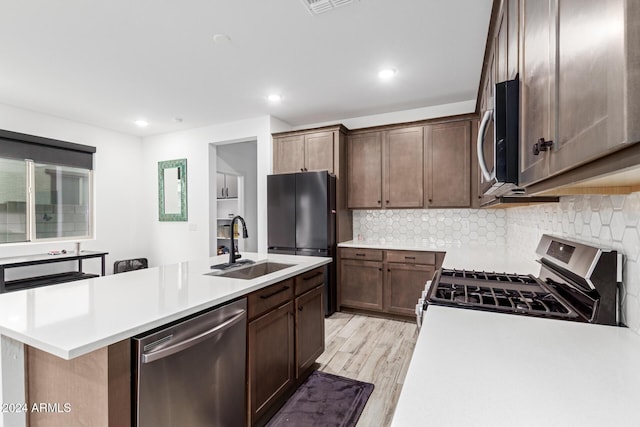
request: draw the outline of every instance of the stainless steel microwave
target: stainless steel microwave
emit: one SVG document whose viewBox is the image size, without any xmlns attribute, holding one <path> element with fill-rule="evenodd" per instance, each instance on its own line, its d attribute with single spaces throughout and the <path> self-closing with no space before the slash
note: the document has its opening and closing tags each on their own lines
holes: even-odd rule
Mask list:
<svg viewBox="0 0 640 427">
<path fill-rule="evenodd" d="M 519 161 L 519 79 L 515 79 L 495 84 L 494 101 L 494 110 L 487 110 L 484 115 L 479 130 L 477 144 L 477 151 L 478 161 L 483 180 L 486 182 L 484 195 L 497 197 L 506 195 L 523 194 L 524 190 L 518 187 Z M 493 169 L 489 170 L 485 157 L 484 143 L 493 143 Z M 493 141 L 485 141 L 487 130 L 493 118 L 494 136 Z"/>
</svg>

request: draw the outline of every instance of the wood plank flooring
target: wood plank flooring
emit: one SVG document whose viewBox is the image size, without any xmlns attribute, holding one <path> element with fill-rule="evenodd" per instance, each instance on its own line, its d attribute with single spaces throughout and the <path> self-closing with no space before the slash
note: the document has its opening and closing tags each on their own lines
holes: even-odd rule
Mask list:
<svg viewBox="0 0 640 427">
<path fill-rule="evenodd" d="M 413 351 L 418 333 L 415 323 L 337 312 L 325 320 L 326 350 L 316 361 L 321 365 L 319 370 L 342 376 L 372 383 L 375 387 L 359 420 L 357 427 L 384 427 L 390 425 Z"/>
</svg>

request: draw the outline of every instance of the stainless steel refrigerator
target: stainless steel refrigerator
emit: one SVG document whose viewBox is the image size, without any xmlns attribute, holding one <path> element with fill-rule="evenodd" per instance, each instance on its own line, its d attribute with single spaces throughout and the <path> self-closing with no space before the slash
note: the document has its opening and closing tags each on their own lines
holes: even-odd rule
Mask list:
<svg viewBox="0 0 640 427">
<path fill-rule="evenodd" d="M 325 267 L 325 290 L 324 295 L 325 315 L 329 315 L 336 311 L 336 280 L 335 275 L 336 239 L 336 228 L 335 224 L 336 214 L 336 177 L 325 171 L 319 172 L 307 172 L 288 174 L 268 175 L 267 181 L 268 227 L 268 252 L 282 254 L 332 257 L 334 261 Z"/>
</svg>

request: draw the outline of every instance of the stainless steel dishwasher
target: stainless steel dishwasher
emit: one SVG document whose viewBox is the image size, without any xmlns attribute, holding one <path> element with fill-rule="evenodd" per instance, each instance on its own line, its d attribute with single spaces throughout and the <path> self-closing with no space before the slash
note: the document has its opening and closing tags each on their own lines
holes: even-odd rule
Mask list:
<svg viewBox="0 0 640 427">
<path fill-rule="evenodd" d="M 246 298 L 196 316 L 158 331 L 133 338 L 135 360 L 135 425 L 141 427 L 173 427 L 177 426 L 194 427 L 231 427 L 244 425 L 246 409 L 245 400 L 246 316 Z"/>
</svg>

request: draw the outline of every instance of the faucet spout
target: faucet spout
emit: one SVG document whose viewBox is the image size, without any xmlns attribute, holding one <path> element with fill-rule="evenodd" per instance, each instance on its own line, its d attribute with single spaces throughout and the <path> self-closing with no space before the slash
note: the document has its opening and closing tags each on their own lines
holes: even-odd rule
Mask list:
<svg viewBox="0 0 640 427">
<path fill-rule="evenodd" d="M 233 264 L 242 256 L 238 253 L 236 253 L 235 245 L 234 230 L 234 225 L 236 221 L 240 221 L 242 225 L 242 238 L 248 238 L 248 234 L 245 221 L 241 216 L 235 216 L 232 220 L 230 225 L 231 229 L 231 242 L 229 252 L 229 265 Z"/>
</svg>

